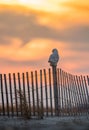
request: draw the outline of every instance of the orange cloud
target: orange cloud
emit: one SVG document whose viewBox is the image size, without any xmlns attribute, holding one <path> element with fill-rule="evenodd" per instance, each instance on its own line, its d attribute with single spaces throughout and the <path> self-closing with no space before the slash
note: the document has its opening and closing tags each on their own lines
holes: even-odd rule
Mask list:
<svg viewBox="0 0 89 130">
<path fill-rule="evenodd" d="M 38 12 L 37 19 L 38 23 L 40 23 L 42 25 L 46 26 L 59 30 L 59 29 L 63 29 L 71 27 L 77 25 L 84 25 L 82 24 L 87 25 L 85 24 L 89 25 L 89 18 L 88 16 L 89 12 L 84 10 L 85 11 L 75 10 L 72 8 L 73 9 L 69 9 L 69 11 L 63 12 L 62 13 L 58 12 L 56 14 L 54 13 L 41 13 L 39 14 Z"/>
<path fill-rule="evenodd" d="M 6 57 L 12 60 L 20 61 L 25 60 L 23 61 L 30 60 L 38 60 L 43 58 L 47 58 L 49 54 L 49 53 L 52 49 L 57 47 L 58 48 L 60 49 L 58 50 L 64 50 L 64 48 L 68 48 L 68 45 L 66 43 L 50 40 L 52 39 L 34 39 L 24 45 L 22 45 L 22 41 L 20 39 L 16 38 L 5 38 L 9 40 L 10 44 L 3 45 L 2 43 L 0 46 L 0 51 L 2 55 L 0 55 L 0 57 L 4 58 Z"/>
<path fill-rule="evenodd" d="M 19 48 L 22 44 L 22 41 L 20 39 L 16 38 L 13 38 L 9 37 L 11 38 L 7 37 L 4 39 L 9 42 L 9 43 L 2 45 L 4 44 L 0 43 L 0 54 L 1 52 L 0 58 L 8 58 L 13 57 L 14 59 L 14 55 Z"/>
<path fill-rule="evenodd" d="M 36 20 L 38 24 L 49 27 L 55 29 L 60 30 L 58 29 L 63 29 L 68 28 L 72 26 L 79 25 L 83 25 L 81 24 L 87 25 L 85 24 L 89 25 L 89 16 L 88 18 L 89 10 L 89 6 L 88 6 L 89 4 L 85 5 L 84 5 L 80 2 L 79 4 L 77 1 L 69 2 L 71 1 L 64 2 L 66 1 L 62 2 L 59 2 L 57 1 L 57 5 L 55 4 L 55 7 L 58 6 L 58 8 L 60 8 L 60 5 L 62 9 L 55 11 L 57 12 L 42 10 L 38 10 L 34 8 L 31 8 L 29 5 L 29 8 L 25 6 L 19 5 L 0 5 L 0 10 L 2 11 L 6 10 L 15 11 L 17 13 L 23 13 L 25 15 L 34 15 L 36 16 Z M 54 4 L 55 3 L 56 3 L 55 1 Z"/>
<path fill-rule="evenodd" d="M 82 3 L 84 4 L 80 4 L 79 2 L 74 3 L 76 2 L 66 2 L 68 3 L 63 3 L 62 5 L 69 8 L 73 9 L 78 11 L 85 12 L 89 11 L 89 4 L 88 6 L 89 2 L 88 4 Z"/>
</svg>

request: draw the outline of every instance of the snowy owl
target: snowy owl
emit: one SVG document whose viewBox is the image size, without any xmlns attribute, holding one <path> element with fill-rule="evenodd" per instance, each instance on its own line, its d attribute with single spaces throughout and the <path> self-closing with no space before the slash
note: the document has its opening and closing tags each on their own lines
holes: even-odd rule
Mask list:
<svg viewBox="0 0 89 130">
<path fill-rule="evenodd" d="M 59 55 L 57 49 L 53 49 L 52 52 L 52 53 L 49 58 L 48 62 L 49 62 L 51 66 L 56 66 L 58 61 L 59 61 Z"/>
</svg>

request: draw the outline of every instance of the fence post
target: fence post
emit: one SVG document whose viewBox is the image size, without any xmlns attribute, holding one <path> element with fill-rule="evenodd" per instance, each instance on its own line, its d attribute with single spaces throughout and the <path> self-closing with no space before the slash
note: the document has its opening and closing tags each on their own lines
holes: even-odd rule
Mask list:
<svg viewBox="0 0 89 130">
<path fill-rule="evenodd" d="M 49 80 L 50 92 L 50 100 L 51 112 L 51 116 L 53 116 L 53 108 L 52 95 L 52 88 L 51 75 L 51 69 L 49 67 Z"/>
<path fill-rule="evenodd" d="M 55 114 L 58 115 L 58 95 L 57 82 L 57 77 L 56 66 L 52 66 L 53 76 L 53 80 L 54 92 L 54 96 L 55 108 Z"/>
<path fill-rule="evenodd" d="M 53 80 L 54 94 L 54 100 L 55 110 L 55 114 L 57 117 L 58 113 L 58 94 L 57 81 L 57 63 L 59 59 L 59 57 L 57 49 L 53 49 L 52 52 L 52 53 L 49 58 L 48 62 L 49 62 L 51 67 L 52 67 Z"/>
</svg>

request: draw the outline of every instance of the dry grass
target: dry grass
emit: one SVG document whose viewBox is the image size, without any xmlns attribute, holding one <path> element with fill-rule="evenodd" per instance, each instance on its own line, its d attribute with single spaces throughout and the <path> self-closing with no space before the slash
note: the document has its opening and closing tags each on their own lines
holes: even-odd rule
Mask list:
<svg viewBox="0 0 89 130">
<path fill-rule="evenodd" d="M 25 119 L 30 119 L 31 118 L 29 109 L 26 98 L 25 97 L 23 91 L 21 91 L 17 90 L 17 94 L 19 99 L 21 100 L 21 105 L 20 103 L 19 107 L 22 108 L 22 114 Z"/>
</svg>

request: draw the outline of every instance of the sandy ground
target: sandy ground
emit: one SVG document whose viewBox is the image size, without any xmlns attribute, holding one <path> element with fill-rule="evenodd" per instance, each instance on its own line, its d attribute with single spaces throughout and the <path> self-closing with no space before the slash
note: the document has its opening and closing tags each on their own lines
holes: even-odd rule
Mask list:
<svg viewBox="0 0 89 130">
<path fill-rule="evenodd" d="M 0 130 L 89 130 L 89 117 L 81 116 L 83 117 L 44 117 L 44 119 L 40 120 L 36 119 L 26 120 L 18 118 L 16 118 L 0 117 Z"/>
</svg>

